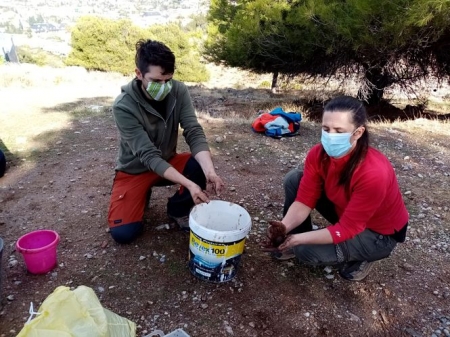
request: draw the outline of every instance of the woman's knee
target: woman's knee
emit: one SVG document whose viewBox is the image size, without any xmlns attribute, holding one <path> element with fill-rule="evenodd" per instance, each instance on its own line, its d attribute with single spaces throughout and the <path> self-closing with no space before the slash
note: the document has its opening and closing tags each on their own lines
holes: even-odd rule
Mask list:
<svg viewBox="0 0 450 337">
<path fill-rule="evenodd" d="M 294 247 L 294 253 L 297 258 L 300 262 L 305 264 L 314 266 L 325 265 L 333 265 L 337 263 L 335 249 L 330 245 L 301 245 Z"/>
<path fill-rule="evenodd" d="M 134 223 L 126 224 L 119 226 L 110 228 L 110 233 L 113 239 L 118 243 L 123 244 L 127 244 L 133 242 L 143 231 L 143 222 L 136 222 Z"/>
<path fill-rule="evenodd" d="M 298 169 L 293 169 L 286 174 L 283 180 L 283 185 L 286 191 L 286 189 L 288 189 L 292 187 L 298 188 L 300 181 L 303 175 L 303 172 Z"/>
</svg>

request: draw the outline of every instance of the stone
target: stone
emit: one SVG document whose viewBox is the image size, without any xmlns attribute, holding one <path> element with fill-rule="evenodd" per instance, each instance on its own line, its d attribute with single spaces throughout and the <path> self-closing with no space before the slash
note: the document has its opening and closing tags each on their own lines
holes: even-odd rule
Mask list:
<svg viewBox="0 0 450 337">
<path fill-rule="evenodd" d="M 218 136 L 215 138 L 215 142 L 218 143 L 222 143 L 224 140 L 224 138 L 220 136 Z"/>
<path fill-rule="evenodd" d="M 8 264 L 9 267 L 12 268 L 18 265 L 18 261 L 14 259 L 13 259 L 9 261 Z"/>
<path fill-rule="evenodd" d="M 350 312 L 348 313 L 350 317 L 350 319 L 351 321 L 360 322 L 361 320 L 358 316 Z"/>
</svg>

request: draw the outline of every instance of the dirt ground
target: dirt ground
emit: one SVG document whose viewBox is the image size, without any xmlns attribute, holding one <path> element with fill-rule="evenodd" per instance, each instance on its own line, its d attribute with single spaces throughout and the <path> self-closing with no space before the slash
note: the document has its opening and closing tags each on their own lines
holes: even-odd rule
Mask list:
<svg viewBox="0 0 450 337">
<path fill-rule="evenodd" d="M 450 328 L 450 235 L 449 214 L 450 151 L 448 122 L 420 119 L 404 122 L 371 124 L 372 145 L 385 153 L 394 165 L 411 219 L 407 242 L 398 246 L 391 257 L 378 263 L 365 281 L 354 283 L 341 279 L 335 269 L 311 268 L 293 261 L 281 263 L 273 260 L 259 249 L 268 221 L 281 217 L 283 199 L 282 178 L 290 169 L 300 167 L 309 148 L 320 140 L 320 126 L 316 123 L 302 120 L 300 136 L 279 140 L 252 133 L 248 119 L 254 117 L 259 108 L 275 106 L 280 102 L 290 102 L 291 96 L 274 95 L 263 89 L 216 88 L 205 86 L 191 87 L 191 93 L 210 144 L 218 174 L 224 178 L 227 187 L 220 199 L 238 203 L 247 209 L 253 220 L 237 277 L 228 283 L 218 284 L 207 283 L 192 276 L 188 268 L 188 234 L 173 227 L 161 229 L 157 226 L 170 223 L 165 211 L 165 203 L 176 187 L 154 189 L 144 234 L 132 245 L 117 245 L 106 231 L 106 213 L 113 176 L 118 136 L 109 107 L 123 79 L 115 78 L 106 89 L 99 86 L 104 80 L 85 77 L 85 84 L 61 83 L 44 92 L 34 87 L 3 88 L 0 94 L 2 101 L 12 103 L 0 109 L 0 122 L 8 128 L 1 131 L 2 146 L 10 149 L 7 175 L 0 179 L 0 235 L 5 242 L 1 272 L 2 286 L 0 317 L 0 336 L 16 336 L 27 320 L 30 301 L 37 307 L 58 286 L 76 287 L 83 284 L 94 289 L 103 306 L 137 324 L 137 336 L 143 336 L 158 328 L 167 333 L 181 327 L 191 336 L 430 336 L 445 336 Z M 19 253 L 15 251 L 15 242 L 24 233 L 43 228 L 56 230 L 61 238 L 58 250 L 58 266 L 46 275 L 29 275 Z M 313 220 L 321 227 L 327 224 L 316 213 Z M 187 148 L 180 137 L 181 150 Z"/>
</svg>

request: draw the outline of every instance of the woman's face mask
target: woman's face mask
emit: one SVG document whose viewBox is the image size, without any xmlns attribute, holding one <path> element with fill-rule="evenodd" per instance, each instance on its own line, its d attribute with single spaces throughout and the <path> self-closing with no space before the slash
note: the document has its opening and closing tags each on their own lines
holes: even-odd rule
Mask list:
<svg viewBox="0 0 450 337">
<path fill-rule="evenodd" d="M 324 148 L 325 152 L 331 157 L 338 158 L 343 156 L 349 152 L 353 145 L 350 142 L 351 136 L 355 133 L 357 129 L 351 133 L 330 133 L 322 129 L 321 143 Z"/>
<path fill-rule="evenodd" d="M 171 90 L 173 85 L 172 80 L 170 80 L 166 82 L 162 84 L 163 83 L 149 81 L 146 90 L 150 97 L 156 101 L 160 101 L 164 100 Z"/>
</svg>

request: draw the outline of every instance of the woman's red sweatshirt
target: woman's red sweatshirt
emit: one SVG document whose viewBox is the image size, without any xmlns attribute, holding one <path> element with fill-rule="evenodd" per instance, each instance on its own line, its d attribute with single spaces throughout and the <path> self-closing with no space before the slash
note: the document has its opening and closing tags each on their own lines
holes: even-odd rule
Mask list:
<svg viewBox="0 0 450 337">
<path fill-rule="evenodd" d="M 350 159 L 350 154 L 338 159 L 333 158 L 323 161 L 321 157 L 322 144 L 317 144 L 309 152 L 306 158 L 303 176 L 301 180 L 297 195 L 296 200 L 313 209 L 321 195 L 323 190 L 329 200 L 334 204 L 339 220 L 336 224 L 327 227 L 332 236 L 334 245 L 352 238 L 366 229 L 372 230 L 383 235 L 390 235 L 400 231 L 408 221 L 409 216 L 401 195 L 394 169 L 388 159 L 379 151 L 370 147 L 363 162 L 355 170 L 351 179 L 350 188 L 350 199 L 346 198 L 345 187 L 338 184 L 340 174 L 345 164 Z"/>
</svg>

